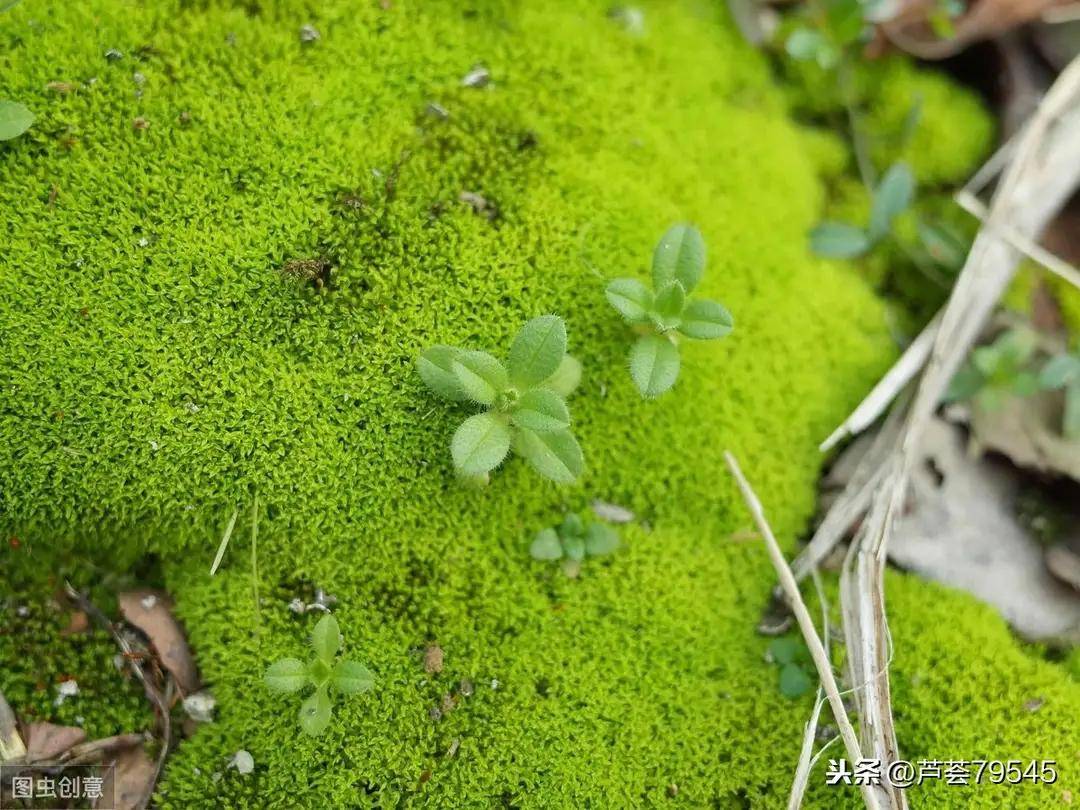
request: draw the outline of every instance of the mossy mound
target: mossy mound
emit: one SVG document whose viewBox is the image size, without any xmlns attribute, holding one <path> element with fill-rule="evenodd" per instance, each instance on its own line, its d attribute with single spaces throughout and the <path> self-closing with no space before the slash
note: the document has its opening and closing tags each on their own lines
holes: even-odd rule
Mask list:
<svg viewBox="0 0 1080 810">
<path fill-rule="evenodd" d="M 101 0 L 82 5 L 25 3 L 3 21 L 2 86 L 40 116 L 30 134 L 0 151 L 0 204 L 8 215 L 8 242 L 0 263 L 0 509 L 25 553 L 88 549 L 111 561 L 157 552 L 221 715 L 178 749 L 159 788 L 161 807 L 469 807 L 776 806 L 786 792 L 809 702 L 782 699 L 753 628 L 774 578 L 760 545 L 740 538 L 749 523 L 721 463 L 724 447 L 737 453 L 789 546 L 813 511 L 819 442 L 887 365 L 893 352 L 879 304 L 850 267 L 810 259 L 804 236 L 822 213 L 821 154 L 809 153 L 765 67 L 710 4 L 648 6 L 643 36 L 623 29 L 598 3 L 433 5 L 336 2 L 314 11 L 305 4 L 129 3 Z M 571 403 L 588 470 L 578 486 L 558 489 L 512 459 L 483 491 L 461 487 L 450 468 L 448 438 L 463 414 L 430 396 L 412 370 L 420 349 L 437 342 L 501 351 L 525 319 L 551 310 L 565 316 L 585 381 Z M 1000 689 L 1054 689 L 1061 706 L 1037 717 L 1061 760 L 1080 742 L 1080 693 L 1060 670 L 1026 657 L 993 619 L 968 600 L 901 577 L 894 633 L 914 648 L 898 661 L 898 679 L 939 664 L 901 720 L 905 742 L 970 758 L 999 744 Z M 605 277 L 644 274 L 654 240 L 672 220 L 698 223 L 712 256 L 702 292 L 725 302 L 737 317 L 736 333 L 722 343 L 684 345 L 681 381 L 663 400 L 643 403 L 626 374 L 627 331 L 602 298 Z M 349 654 L 377 673 L 374 693 L 338 702 L 326 736 L 306 739 L 297 729 L 298 698 L 268 695 L 259 678 L 269 661 L 301 653 L 316 616 L 292 614 L 287 602 L 321 587 L 334 595 Z M 533 533 L 595 497 L 633 509 L 622 550 L 570 581 L 526 554 Z M 992 698 L 967 705 L 954 733 L 939 717 L 960 677 Z M 237 507 L 243 516 L 216 578 L 207 573 L 225 523 Z M 428 676 L 419 657 L 430 642 L 445 650 L 444 671 Z M 256 772 L 243 778 L 224 764 L 241 747 L 254 754 Z M 462 77 L 481 62 L 492 76 L 488 87 L 463 87 Z M 1042 806 L 1047 793 L 1031 787 L 1008 794 L 1023 806 Z M 247 528 L 257 498 L 257 574 Z M 956 603 L 956 627 L 942 627 L 940 605 Z M 941 793 L 941 805 L 967 806 L 966 793 Z M 927 626 L 935 635 L 913 640 L 903 628 Z M 987 622 L 996 628 L 984 643 L 970 640 Z M 49 81 L 70 81 L 71 93 L 44 89 Z M 321 36 L 302 43 L 305 23 Z"/>
</svg>

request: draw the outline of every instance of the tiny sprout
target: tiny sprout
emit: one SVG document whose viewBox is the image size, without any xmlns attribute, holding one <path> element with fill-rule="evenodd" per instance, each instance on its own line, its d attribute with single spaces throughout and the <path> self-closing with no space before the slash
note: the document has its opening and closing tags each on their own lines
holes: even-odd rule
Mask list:
<svg viewBox="0 0 1080 810">
<path fill-rule="evenodd" d="M 827 258 L 851 259 L 864 255 L 890 234 L 894 220 L 910 205 L 915 189 L 915 181 L 910 169 L 903 163 L 895 163 L 886 173 L 874 191 L 869 224 L 865 229 L 844 222 L 823 222 L 810 232 L 810 244 L 813 252 Z"/>
<path fill-rule="evenodd" d="M 790 637 L 775 638 L 768 647 L 767 658 L 780 669 L 779 676 L 779 687 L 781 694 L 792 699 L 797 698 L 808 692 L 813 687 L 812 672 L 812 660 L 805 644 L 800 640 Z"/>
<path fill-rule="evenodd" d="M 357 694 L 371 690 L 375 679 L 366 666 L 349 660 L 336 660 L 342 638 L 337 620 L 330 614 L 325 614 L 316 625 L 311 640 L 315 656 L 308 664 L 294 658 L 281 659 L 267 668 L 264 679 L 267 686 L 272 692 L 291 693 L 310 685 L 316 690 L 302 703 L 299 713 L 300 726 L 307 734 L 315 736 L 324 732 L 331 719 L 330 687 L 343 694 Z"/>
<path fill-rule="evenodd" d="M 530 547 L 530 553 L 533 558 L 539 560 L 561 560 L 562 571 L 569 577 L 578 577 L 585 556 L 599 556 L 609 554 L 619 547 L 620 540 L 617 531 L 608 525 L 597 522 L 592 522 L 586 525 L 577 514 L 567 513 L 561 525 L 546 528 L 537 533 Z"/>
<path fill-rule="evenodd" d="M 570 429 L 571 421 L 566 399 L 580 383 L 581 367 L 577 360 L 566 354 L 566 331 L 564 321 L 554 314 L 531 319 L 515 337 L 505 364 L 488 353 L 439 345 L 431 347 L 420 356 L 417 365 L 420 376 L 434 393 L 453 402 L 471 402 L 486 409 L 468 418 L 458 427 L 451 442 L 451 455 L 456 471 L 470 481 L 483 481 L 505 458 L 512 449 L 542 475 L 558 483 L 571 483 L 581 474 L 584 465 L 581 449 Z"/>
<path fill-rule="evenodd" d="M 706 250 L 701 234 L 692 226 L 679 224 L 671 227 L 661 238 L 654 251 L 652 270 L 653 289 L 649 289 L 637 279 L 619 278 L 609 282 L 605 292 L 608 301 L 629 322 L 643 332 L 631 348 L 629 358 L 631 376 L 642 397 L 651 398 L 662 394 L 674 386 L 681 364 L 675 335 L 702 340 L 721 338 L 730 333 L 734 324 L 731 314 L 719 303 L 706 299 L 689 300 L 688 296 L 701 280 L 705 268 Z"/>
<path fill-rule="evenodd" d="M 1029 367 L 1037 347 L 1037 336 L 1028 328 L 1017 328 L 1005 332 L 991 344 L 977 348 L 971 354 L 969 362 L 958 371 L 951 382 L 945 397 L 946 401 L 972 400 L 985 411 L 999 409 L 1009 397 L 1016 396 L 1029 396 L 1040 388 L 1040 379 Z"/>
</svg>

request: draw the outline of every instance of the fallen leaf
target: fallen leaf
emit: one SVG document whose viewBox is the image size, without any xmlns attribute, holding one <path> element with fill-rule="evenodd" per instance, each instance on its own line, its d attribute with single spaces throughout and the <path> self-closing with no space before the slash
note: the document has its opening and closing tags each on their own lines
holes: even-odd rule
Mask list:
<svg viewBox="0 0 1080 810">
<path fill-rule="evenodd" d="M 68 625 L 60 631 L 60 635 L 65 637 L 86 632 L 89 628 L 89 621 L 85 612 L 81 611 L 72 611 Z"/>
<path fill-rule="evenodd" d="M 1061 421 L 1065 395 L 1059 391 L 1047 391 L 1023 398 L 1015 398 L 1002 404 L 1000 408 L 993 410 L 975 407 L 971 411 L 972 446 L 977 450 L 992 450 L 1008 457 L 1015 465 L 1033 470 L 1067 476 L 1080 481 L 1080 441 L 1066 439 L 1061 434 Z"/>
<path fill-rule="evenodd" d="M 146 806 L 154 785 L 156 774 L 156 765 L 146 752 L 143 746 L 136 746 L 120 752 L 111 762 L 115 767 L 108 770 L 102 788 L 102 800 L 95 803 L 95 807 L 106 808 L 113 810 L 135 810 Z"/>
<path fill-rule="evenodd" d="M 173 675 L 183 694 L 191 694 L 197 691 L 199 686 L 199 677 L 183 629 L 171 613 L 172 601 L 165 593 L 143 589 L 120 594 L 118 601 L 123 618 L 144 633 L 151 643 L 163 665 Z"/>
<path fill-rule="evenodd" d="M 45 722 L 28 724 L 26 738 L 27 758 L 33 760 L 46 760 L 55 758 L 73 746 L 83 742 L 86 738 L 86 733 L 82 728 L 57 725 Z"/>
<path fill-rule="evenodd" d="M 442 648 L 437 645 L 431 645 L 425 649 L 423 663 L 425 671 L 429 674 L 436 674 L 442 671 L 443 667 L 444 655 Z"/>
</svg>

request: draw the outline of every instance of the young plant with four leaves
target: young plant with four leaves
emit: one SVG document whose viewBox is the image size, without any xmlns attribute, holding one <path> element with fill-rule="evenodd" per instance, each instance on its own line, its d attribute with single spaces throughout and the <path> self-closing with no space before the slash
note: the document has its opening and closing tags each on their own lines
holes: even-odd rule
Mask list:
<svg viewBox="0 0 1080 810">
<path fill-rule="evenodd" d="M 767 658 L 780 668 L 779 677 L 779 690 L 784 696 L 793 699 L 801 696 L 813 688 L 816 676 L 811 656 L 807 647 L 801 640 L 791 637 L 781 637 L 773 640 L 768 647 Z"/>
<path fill-rule="evenodd" d="M 827 221 L 816 226 L 810 233 L 810 248 L 818 255 L 830 258 L 851 259 L 864 255 L 889 235 L 894 221 L 911 203 L 915 188 L 914 177 L 905 163 L 894 163 L 874 190 L 869 224 L 865 229 L 848 223 Z"/>
<path fill-rule="evenodd" d="M 652 290 L 635 278 L 617 278 L 608 284 L 605 294 L 611 304 L 640 334 L 630 350 L 629 359 L 631 377 L 643 397 L 650 398 L 663 394 L 673 386 L 679 374 L 680 364 L 677 336 L 706 340 L 724 337 L 732 331 L 735 322 L 725 306 L 712 300 L 687 298 L 702 279 L 706 261 L 706 249 L 702 236 L 692 225 L 676 224 L 665 233 L 655 248 L 652 267 Z"/>
<path fill-rule="evenodd" d="M 616 530 L 604 523 L 590 522 L 587 526 L 577 514 L 567 513 L 560 525 L 543 529 L 537 534 L 530 547 L 530 553 L 533 558 L 539 560 L 560 560 L 563 572 L 569 577 L 577 577 L 586 556 L 599 556 L 611 553 L 619 546 L 620 539 Z"/>
<path fill-rule="evenodd" d="M 302 730 L 313 736 L 321 734 L 329 724 L 332 710 L 329 692 L 331 688 L 343 694 L 355 694 L 369 691 L 374 683 L 374 676 L 365 666 L 353 661 L 336 659 L 342 639 L 338 623 L 333 615 L 327 613 L 317 623 L 312 633 L 311 643 L 316 657 L 306 663 L 294 658 L 281 659 L 267 669 L 264 679 L 268 687 L 275 692 L 288 693 L 295 692 L 309 685 L 314 687 L 314 693 L 304 700 L 299 711 L 299 721 Z"/>
<path fill-rule="evenodd" d="M 1039 375 L 1039 386 L 1046 390 L 1064 389 L 1064 408 L 1062 422 L 1062 435 L 1069 440 L 1080 440 L 1080 353 L 1075 354 L 1061 354 L 1050 359 L 1042 368 Z"/>
<path fill-rule="evenodd" d="M 504 460 L 511 449 L 542 475 L 558 483 L 572 483 L 581 473 L 584 465 L 582 451 L 570 429 L 571 419 L 565 399 L 577 387 L 581 373 L 580 363 L 566 353 L 567 340 L 564 320 L 552 314 L 530 319 L 515 337 L 505 364 L 488 353 L 438 345 L 425 350 L 417 362 L 418 373 L 432 391 L 447 400 L 478 404 L 486 409 L 466 419 L 455 432 L 450 447 L 455 469 L 464 477 L 481 481 Z"/>
<path fill-rule="evenodd" d="M 1036 392 L 1040 386 L 1039 376 L 1031 369 L 1031 362 L 1037 349 L 1038 339 L 1032 330 L 1021 327 L 1006 331 L 990 344 L 972 350 L 969 362 L 958 371 L 951 382 L 945 397 L 947 401 L 973 400 L 977 405 L 985 410 L 999 409 L 1007 399 L 1017 396 L 1027 396 Z"/>
</svg>

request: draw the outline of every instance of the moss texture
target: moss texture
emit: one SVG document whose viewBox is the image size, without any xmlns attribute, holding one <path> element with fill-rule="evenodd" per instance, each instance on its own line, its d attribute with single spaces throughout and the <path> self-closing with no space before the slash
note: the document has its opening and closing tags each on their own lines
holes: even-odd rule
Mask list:
<svg viewBox="0 0 1080 810">
<path fill-rule="evenodd" d="M 25 553 L 84 549 L 113 562 L 156 551 L 221 714 L 177 751 L 160 786 L 161 807 L 473 807 L 776 806 L 785 793 L 809 702 L 783 700 L 753 628 L 774 577 L 761 547 L 738 537 L 750 524 L 721 464 L 724 447 L 738 454 L 790 548 L 813 509 L 819 442 L 883 369 L 893 353 L 880 304 L 850 267 L 810 259 L 804 234 L 823 212 L 821 173 L 836 172 L 836 151 L 794 127 L 765 66 L 710 3 L 646 4 L 644 36 L 625 31 L 596 3 L 523 4 L 295 3 L 25 3 L 1 21 L 0 87 L 39 114 L 32 133 L 0 150 L 0 195 L 8 236 L 0 265 L 0 510 Z M 1059 669 L 1027 656 L 988 612 L 921 582 L 893 578 L 903 743 L 966 759 L 1015 741 L 1076 763 L 1080 692 Z M 563 314 L 586 379 L 571 403 L 588 468 L 579 486 L 558 489 L 513 460 L 480 492 L 457 485 L 449 463 L 449 435 L 463 413 L 433 399 L 412 372 L 413 357 L 432 342 L 502 350 L 524 319 L 550 310 Z M 702 293 L 724 300 L 737 317 L 736 333 L 719 344 L 687 344 L 676 392 L 654 404 L 640 401 L 624 368 L 629 336 L 601 296 L 605 276 L 644 274 L 654 239 L 678 218 L 698 223 L 712 255 Z M 294 616 L 286 603 L 318 586 L 334 594 L 348 653 L 377 673 L 375 692 L 339 703 L 324 738 L 299 735 L 296 696 L 270 696 L 258 678 L 276 657 L 299 654 L 317 616 Z M 527 556 L 531 533 L 597 496 L 635 511 L 621 550 L 572 582 Z M 1052 692 L 1055 707 L 1001 730 L 1014 692 Z M 223 528 L 235 507 L 244 515 L 216 578 L 206 575 Z M 1008 795 L 1016 807 L 1042 807 L 1053 789 L 1021 788 Z M 248 778 L 223 768 L 238 748 L 252 752 L 257 768 Z M 441 674 L 425 674 L 420 651 L 433 642 L 446 652 Z M 258 495 L 258 575 L 251 570 L 248 524 Z M 461 78 L 480 62 L 491 72 L 488 88 L 462 87 Z M 969 795 L 940 790 L 926 806 L 968 806 Z M 482 212 L 459 200 L 463 190 L 485 198 Z M 326 277 L 321 288 L 293 277 L 306 270 Z M 322 36 L 304 45 L 299 28 L 310 22 Z M 839 795 L 817 791 L 816 802 L 833 807 Z M 71 93 L 44 89 L 50 81 L 71 82 Z M 433 720 L 447 694 L 456 708 Z"/>
</svg>

